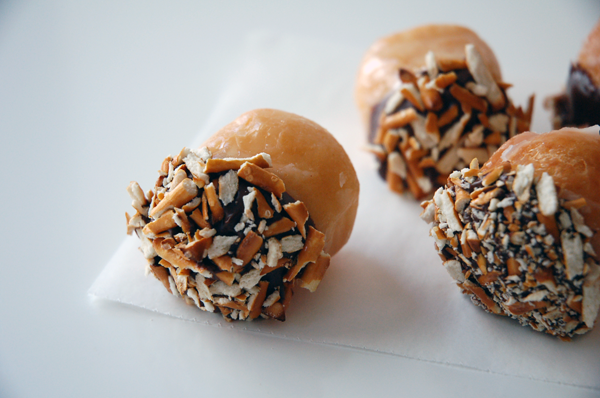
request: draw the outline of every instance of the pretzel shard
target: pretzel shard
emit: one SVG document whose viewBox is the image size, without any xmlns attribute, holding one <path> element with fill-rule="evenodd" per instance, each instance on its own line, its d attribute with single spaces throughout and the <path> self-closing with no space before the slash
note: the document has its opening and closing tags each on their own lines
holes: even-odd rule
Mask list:
<svg viewBox="0 0 600 398">
<path fill-rule="evenodd" d="M 150 215 L 154 217 L 158 216 L 169 209 L 183 206 L 197 196 L 198 190 L 197 186 L 189 178 L 185 178 L 173 191 L 168 192 L 162 200 L 154 207 L 150 213 Z"/>
<path fill-rule="evenodd" d="M 316 261 L 321 253 L 325 243 L 325 235 L 311 226 L 307 237 L 306 242 L 304 247 L 298 256 L 297 262 L 288 272 L 284 277 L 284 282 L 288 282 L 295 278 L 298 274 L 308 263 Z"/>
<path fill-rule="evenodd" d="M 265 281 L 261 281 L 259 284 L 259 289 L 260 289 L 252 303 L 250 307 L 250 319 L 256 319 L 260 314 L 262 309 L 262 305 L 266 297 L 269 282 Z"/>
<path fill-rule="evenodd" d="M 272 209 L 263 195 L 259 190 L 255 190 L 256 194 L 255 198 L 257 205 L 257 209 L 259 217 L 264 219 L 268 219 L 272 218 L 274 214 L 274 210 Z"/>
<path fill-rule="evenodd" d="M 305 268 L 300 280 L 299 286 L 308 290 L 312 292 L 316 291 L 317 288 L 324 276 L 330 264 L 330 255 L 323 253 L 321 253 L 316 261 L 308 264 Z"/>
<path fill-rule="evenodd" d="M 212 182 L 204 188 L 204 192 L 206 196 L 206 199 L 212 215 L 212 219 L 213 223 L 220 221 L 224 215 L 224 211 L 216 191 L 214 184 Z"/>
<path fill-rule="evenodd" d="M 295 201 L 297 202 L 287 204 L 283 206 L 283 207 L 288 214 L 296 224 L 297 227 L 303 238 L 306 238 L 306 230 L 305 225 L 309 218 L 309 214 L 307 209 L 304 203 L 299 201 Z"/>
<path fill-rule="evenodd" d="M 492 105 L 493 109 L 500 109 L 505 106 L 506 101 L 504 95 L 498 86 L 489 70 L 485 64 L 481 56 L 473 44 L 468 44 L 465 49 L 466 51 L 466 62 L 469 70 L 477 83 L 486 87 L 487 91 L 486 97 Z"/>
<path fill-rule="evenodd" d="M 163 238 L 156 238 L 152 242 L 154 249 L 158 255 L 167 261 L 171 264 L 179 268 L 185 269 L 189 269 L 197 272 L 201 272 L 206 271 L 204 267 L 200 266 L 194 261 L 189 259 L 178 249 L 173 248 L 171 249 L 165 249 L 162 244 Z"/>
<path fill-rule="evenodd" d="M 295 227 L 296 223 L 288 218 L 284 217 L 279 220 L 274 222 L 267 226 L 263 233 L 264 237 L 268 238 L 269 237 L 283 233 L 288 231 Z"/>
<path fill-rule="evenodd" d="M 263 242 L 263 238 L 251 230 L 242 241 L 239 245 L 236 253 L 236 257 L 242 260 L 242 267 L 249 263 L 262 246 Z"/>
<path fill-rule="evenodd" d="M 168 210 L 161 215 L 158 219 L 149 223 L 145 225 L 143 229 L 143 233 L 148 236 L 157 235 L 177 225 L 173 219 L 175 212 L 172 210 Z"/>
<path fill-rule="evenodd" d="M 204 173 L 217 173 L 228 170 L 237 170 L 246 162 L 253 164 L 261 168 L 267 168 L 272 167 L 271 156 L 265 153 L 261 153 L 249 158 L 212 158 L 207 161 L 204 169 Z"/>
<path fill-rule="evenodd" d="M 280 199 L 285 189 L 285 185 L 281 179 L 276 175 L 259 167 L 253 163 L 245 162 L 240 168 L 238 172 L 239 177 L 265 190 L 274 194 Z"/>
</svg>

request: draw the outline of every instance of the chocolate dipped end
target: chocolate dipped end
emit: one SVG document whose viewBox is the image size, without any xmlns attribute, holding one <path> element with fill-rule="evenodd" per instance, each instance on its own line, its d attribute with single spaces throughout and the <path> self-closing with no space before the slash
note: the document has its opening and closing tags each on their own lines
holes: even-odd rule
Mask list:
<svg viewBox="0 0 600 398">
<path fill-rule="evenodd" d="M 128 233 L 135 232 L 142 242 L 142 250 L 148 262 L 149 269 L 163 284 L 168 291 L 205 311 L 221 313 L 226 320 L 249 320 L 261 317 L 283 321 L 293 293 L 294 284 L 315 291 L 329 265 L 329 255 L 324 252 L 325 236 L 315 228 L 305 204 L 287 194 L 284 182 L 269 171 L 271 157 L 264 152 L 249 158 L 215 159 L 206 147 L 196 151 L 185 148 L 177 157 L 164 159 L 154 190 L 145 195 L 137 183 L 132 182 L 128 188 L 137 214 L 128 218 Z"/>
<path fill-rule="evenodd" d="M 546 98 L 545 107 L 553 112 L 552 119 L 553 128 L 557 129 L 568 126 L 577 127 L 585 127 L 596 124 L 600 124 L 600 82 L 600 21 L 598 21 L 584 42 L 576 62 L 571 65 L 565 91 L 557 95 Z"/>
<path fill-rule="evenodd" d="M 465 44 L 473 44 L 481 55 L 485 64 L 493 76 L 495 80 L 500 81 L 502 77 L 499 64 L 491 48 L 473 31 L 463 26 L 443 24 L 430 24 L 416 27 L 386 36 L 373 43 L 367 51 L 359 67 L 355 92 L 355 99 L 366 127 L 371 109 L 379 103 L 397 85 L 397 72 L 401 67 L 417 74 L 424 64 L 423 59 L 428 51 L 433 51 L 439 59 L 450 60 L 463 58 Z"/>
<path fill-rule="evenodd" d="M 472 159 L 476 158 L 483 163 L 508 139 L 529 128 L 533 100 L 531 96 L 527 110 L 515 107 L 506 94 L 507 85 L 495 81 L 474 46 L 465 46 L 465 59 L 438 61 L 434 53 L 428 53 L 425 59 L 426 67 L 416 74 L 400 69 L 401 86 L 389 94 L 372 109 L 369 127 L 369 150 L 375 154 L 379 162 L 379 173 L 393 191 L 400 193 L 409 192 L 418 200 L 431 196 L 436 188 L 443 185 L 451 172 L 469 165 Z"/>
<path fill-rule="evenodd" d="M 564 93 L 547 99 L 547 107 L 551 108 L 553 112 L 553 128 L 559 128 L 568 126 L 579 127 L 583 127 L 596 124 L 600 124 L 600 88 L 595 85 L 588 72 L 577 63 L 571 66 L 566 89 Z"/>
<path fill-rule="evenodd" d="M 568 201 L 559 197 L 557 193 L 560 189 L 549 174 L 543 173 L 538 177 L 533 164 L 513 165 L 507 162 L 492 168 L 478 169 L 477 165 L 452 173 L 446 186 L 438 190 L 432 200 L 423 203 L 422 219 L 433 224 L 430 234 L 435 240 L 435 246 L 447 271 L 464 293 L 470 296 L 472 301 L 491 313 L 509 316 L 534 329 L 567 339 L 588 332 L 594 325 L 600 305 L 600 268 L 597 255 L 589 241 L 594 234 L 579 212 L 581 201 Z"/>
</svg>

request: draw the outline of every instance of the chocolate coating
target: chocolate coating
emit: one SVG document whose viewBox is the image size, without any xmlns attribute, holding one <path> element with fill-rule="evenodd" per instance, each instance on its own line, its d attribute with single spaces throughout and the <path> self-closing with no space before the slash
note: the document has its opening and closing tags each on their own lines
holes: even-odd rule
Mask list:
<svg viewBox="0 0 600 398">
<path fill-rule="evenodd" d="M 452 174 L 447 185 L 436 192 L 433 200 L 425 203 L 424 219 L 434 224 L 430 234 L 436 241 L 436 247 L 447 271 L 464 293 L 469 295 L 472 301 L 491 313 L 509 316 L 537 330 L 568 339 L 576 334 L 586 333 L 593 327 L 600 305 L 600 268 L 590 240 L 594 232 L 581 213 L 564 198 L 559 198 L 557 193 L 560 189 L 550 175 L 545 172 L 538 180 L 534 165 L 530 163 L 513 165 L 507 162 L 492 169 L 463 169 Z"/>
<path fill-rule="evenodd" d="M 598 21 L 584 42 L 578 57 L 577 62 L 571 65 L 565 92 L 547 98 L 545 106 L 553 112 L 553 118 L 552 122 L 555 129 L 568 126 L 577 127 L 584 127 L 600 123 L 600 21 Z"/>
<path fill-rule="evenodd" d="M 565 93 L 554 98 L 555 127 L 566 126 L 586 126 L 596 124 L 600 124 L 600 88 L 595 85 L 587 71 L 582 68 L 578 63 L 571 66 Z"/>
</svg>

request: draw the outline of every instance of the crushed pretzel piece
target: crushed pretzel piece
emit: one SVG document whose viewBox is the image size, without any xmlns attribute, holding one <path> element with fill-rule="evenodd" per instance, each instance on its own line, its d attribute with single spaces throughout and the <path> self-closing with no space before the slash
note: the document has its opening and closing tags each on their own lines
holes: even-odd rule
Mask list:
<svg viewBox="0 0 600 398">
<path fill-rule="evenodd" d="M 251 310 L 249 315 L 250 319 L 256 319 L 260 314 L 262 309 L 262 305 L 266 297 L 269 282 L 265 281 L 259 281 L 259 292 L 255 296 L 250 305 L 249 309 Z"/>
<path fill-rule="evenodd" d="M 176 207 L 175 212 L 176 214 L 172 217 L 176 224 L 176 225 L 180 227 L 185 234 L 189 234 L 191 231 L 192 226 L 191 225 L 184 210 L 177 208 Z"/>
<path fill-rule="evenodd" d="M 221 269 L 221 270 L 229 272 L 234 272 L 234 267 L 232 259 L 232 257 L 227 255 L 221 255 L 223 256 L 216 257 L 211 260 Z"/>
<path fill-rule="evenodd" d="M 500 109 L 504 107 L 506 102 L 504 95 L 498 86 L 489 70 L 485 64 L 481 56 L 473 44 L 468 44 L 465 49 L 466 51 L 466 64 L 474 79 L 477 83 L 486 87 L 487 89 L 486 97 L 492 105 L 493 109 Z"/>
<path fill-rule="evenodd" d="M 279 268 L 283 267 L 288 268 L 292 265 L 292 261 L 289 258 L 283 257 L 279 259 L 274 267 L 271 267 L 267 265 L 261 269 L 261 273 L 259 274 L 263 275 L 267 274 Z M 265 255 L 264 261 L 262 261 L 266 263 L 266 257 Z"/>
<path fill-rule="evenodd" d="M 169 273 L 167 269 L 165 267 L 161 266 L 157 266 L 153 264 L 149 264 L 150 269 L 152 273 L 163 285 L 169 293 L 173 294 L 173 292 L 170 287 L 169 278 Z"/>
<path fill-rule="evenodd" d="M 495 183 L 502 174 L 504 170 L 503 166 L 499 166 L 494 169 L 489 173 L 485 175 L 485 176 L 482 180 L 482 185 L 485 187 L 489 186 Z"/>
<path fill-rule="evenodd" d="M 460 159 L 458 155 L 458 149 L 455 145 L 446 151 L 446 152 L 438 162 L 435 168 L 442 174 L 448 174 L 454 170 L 454 167 Z"/>
<path fill-rule="evenodd" d="M 217 195 L 215 187 L 213 183 L 211 183 L 204 188 L 204 193 L 206 197 L 206 200 L 210 209 L 212 216 L 212 220 L 213 224 L 221 220 L 224 216 L 224 211 L 219 199 Z"/>
<path fill-rule="evenodd" d="M 492 312 L 497 314 L 501 313 L 501 311 L 497 304 L 488 296 L 482 288 L 474 284 L 468 280 L 463 283 L 464 288 L 472 293 Z"/>
<path fill-rule="evenodd" d="M 157 219 L 145 225 L 142 230 L 145 235 L 150 236 L 157 235 L 177 225 L 173 218 L 175 214 L 174 210 L 169 210 L 164 213 Z"/>
<path fill-rule="evenodd" d="M 321 253 L 316 261 L 308 264 L 305 268 L 300 280 L 299 286 L 308 290 L 312 292 L 315 292 L 324 276 L 327 269 L 328 269 L 330 262 L 330 255 L 323 253 Z"/>
<path fill-rule="evenodd" d="M 193 212 L 194 209 L 198 208 L 201 204 L 201 197 L 196 197 L 191 201 L 181 207 L 181 209 L 185 211 L 186 213 L 190 213 Z"/>
<path fill-rule="evenodd" d="M 507 261 L 507 265 L 508 275 L 521 275 L 521 272 L 519 268 L 519 263 L 513 257 L 509 257 Z"/>
<path fill-rule="evenodd" d="M 534 169 L 532 164 L 525 165 L 527 166 L 519 165 L 518 164 L 517 173 L 513 182 L 512 188 L 520 202 L 524 202 L 528 201 L 530 196 L 530 188 L 533 182 L 534 173 Z"/>
<path fill-rule="evenodd" d="M 403 85 L 400 91 L 404 98 L 411 102 L 413 106 L 421 112 L 425 110 L 423 102 L 421 96 L 421 94 L 416 87 L 412 83 L 407 85 Z"/>
<path fill-rule="evenodd" d="M 261 153 L 249 158 L 223 158 L 219 159 L 213 158 L 207 160 L 206 165 L 204 169 L 204 173 L 217 173 L 228 170 L 238 170 L 244 163 L 248 162 L 262 168 L 267 168 L 272 167 L 271 156 L 265 153 Z"/>
<path fill-rule="evenodd" d="M 463 103 L 474 109 L 478 110 L 480 112 L 485 113 L 487 110 L 487 102 L 481 98 L 473 94 L 469 91 L 454 83 L 450 88 L 450 94 L 456 98 L 460 103 Z"/>
<path fill-rule="evenodd" d="M 325 242 L 325 235 L 321 232 L 310 226 L 304 247 L 298 256 L 297 262 L 288 272 L 284 277 L 284 282 L 288 282 L 294 279 L 303 268 L 310 262 L 316 261 L 323 249 Z"/>
<path fill-rule="evenodd" d="M 259 235 L 252 231 L 250 231 L 242 241 L 239 245 L 236 253 L 236 257 L 242 260 L 242 265 L 244 266 L 249 263 L 262 246 L 264 240 Z"/>
<path fill-rule="evenodd" d="M 296 224 L 300 233 L 304 239 L 306 237 L 306 230 L 305 225 L 309 218 L 309 214 L 307 209 L 304 203 L 300 201 L 295 201 L 297 202 L 287 204 L 283 206 L 283 207 L 287 213 Z"/>
<path fill-rule="evenodd" d="M 212 227 L 211 226 L 198 208 L 197 208 L 188 216 L 201 228 L 206 228 L 210 229 Z"/>
<path fill-rule="evenodd" d="M 443 136 L 439 142 L 438 147 L 440 151 L 453 146 L 457 145 L 460 138 L 463 132 L 465 127 L 469 121 L 471 117 L 471 113 L 465 113 L 461 118 L 448 129 Z"/>
<path fill-rule="evenodd" d="M 421 99 L 425 109 L 431 111 L 438 111 L 442 109 L 443 105 L 443 101 L 441 96 L 437 90 L 433 88 L 428 88 L 429 77 L 425 79 L 419 79 L 418 87 L 421 94 Z"/>
<path fill-rule="evenodd" d="M 385 153 L 389 153 L 393 152 L 398 144 L 400 137 L 397 129 L 390 129 L 385 133 L 382 144 L 385 149 Z"/>
<path fill-rule="evenodd" d="M 429 79 L 435 79 L 439 73 L 437 63 L 436 57 L 433 51 L 428 51 L 425 56 L 425 63 Z"/>
<path fill-rule="evenodd" d="M 587 203 L 585 198 L 582 197 L 577 199 L 565 202 L 563 206 L 568 209 L 572 209 L 573 208 L 578 209 L 587 205 Z"/>
<path fill-rule="evenodd" d="M 428 88 L 432 88 L 436 89 L 440 91 L 451 85 L 455 83 L 457 79 L 457 75 L 453 72 L 441 74 L 436 77 L 436 78 L 426 85 Z"/>
<path fill-rule="evenodd" d="M 388 168 L 386 174 L 386 180 L 390 189 L 391 190 L 398 193 L 404 193 L 404 183 L 402 177 L 393 171 L 394 170 L 390 167 L 388 162 Z M 395 152 L 390 154 L 390 158 L 393 155 L 398 155 L 395 157 L 402 161 L 400 156 Z"/>
<path fill-rule="evenodd" d="M 181 249 L 184 255 L 192 260 L 197 262 L 201 262 L 205 256 L 205 254 L 212 243 L 212 238 L 202 238 L 189 243 L 183 247 Z"/>
<path fill-rule="evenodd" d="M 233 282 L 235 281 L 235 276 L 232 272 L 222 271 L 220 272 L 215 273 L 215 276 L 220 280 L 227 284 L 229 286 L 233 286 Z"/>
<path fill-rule="evenodd" d="M 284 321 L 285 319 L 285 309 L 283 305 L 280 302 L 276 302 L 261 311 L 263 312 L 262 313 L 272 318 L 280 321 Z"/>
<path fill-rule="evenodd" d="M 213 237 L 213 241 L 211 245 L 208 250 L 208 258 L 212 260 L 217 257 L 227 254 L 230 248 L 239 238 L 237 235 L 231 236 L 223 236 L 217 235 Z"/>
<path fill-rule="evenodd" d="M 409 108 L 399 112 L 386 117 L 381 125 L 385 130 L 390 129 L 400 128 L 405 126 L 417 118 L 417 114 L 413 108 Z"/>
<path fill-rule="evenodd" d="M 443 113 L 438 117 L 437 124 L 438 128 L 445 126 L 453 121 L 457 117 L 459 113 L 458 108 L 459 107 L 453 104 Z"/>
<path fill-rule="evenodd" d="M 571 280 L 577 276 L 582 274 L 584 269 L 583 253 L 583 244 L 579 234 L 571 234 L 563 230 L 560 237 L 563 251 L 567 277 Z"/>
<path fill-rule="evenodd" d="M 239 180 L 237 175 L 234 170 L 230 170 L 224 174 L 219 177 L 219 198 L 225 207 L 234 200 L 236 195 L 238 191 L 239 184 Z"/>
<path fill-rule="evenodd" d="M 237 175 L 250 183 L 276 195 L 279 199 L 285 190 L 285 185 L 281 179 L 276 175 L 259 167 L 253 163 L 245 162 L 240 168 Z"/>
<path fill-rule="evenodd" d="M 551 216 L 555 214 L 558 209 L 558 199 L 556 190 L 554 182 L 552 177 L 548 173 L 544 172 L 538 183 L 536 185 L 536 191 L 540 207 L 540 212 L 545 216 Z"/>
<path fill-rule="evenodd" d="M 148 209 L 147 210 L 148 201 L 144 195 L 143 191 L 137 182 L 133 181 L 127 186 L 127 191 L 132 199 L 132 205 L 139 213 L 143 215 L 147 215 Z"/>
<path fill-rule="evenodd" d="M 157 254 L 171 264 L 179 268 L 188 269 L 201 273 L 207 269 L 194 261 L 187 258 L 180 250 L 175 248 L 169 249 L 165 249 L 162 244 L 163 238 L 157 238 L 152 241 L 152 244 Z"/>
<path fill-rule="evenodd" d="M 150 213 L 151 217 L 158 217 L 165 211 L 177 207 L 181 207 L 195 198 L 198 192 L 198 189 L 191 179 L 185 179 L 173 190 L 168 192 L 160 202 L 154 207 Z"/>
<path fill-rule="evenodd" d="M 269 205 L 265 198 L 259 190 L 255 190 L 255 199 L 257 204 L 258 216 L 263 219 L 269 219 L 273 217 L 274 211 Z"/>
<path fill-rule="evenodd" d="M 471 199 L 469 193 L 465 190 L 457 186 L 456 189 L 456 198 L 454 206 L 455 206 L 455 210 L 460 213 L 460 212 L 464 210 L 466 206 L 470 203 Z"/>
<path fill-rule="evenodd" d="M 284 217 L 274 222 L 267 226 L 263 233 L 266 238 L 280 234 L 288 231 L 295 227 L 296 227 L 296 223 L 288 218 Z"/>
<path fill-rule="evenodd" d="M 443 72 L 448 72 L 453 70 L 464 69 L 467 67 L 466 61 L 463 59 L 438 59 L 438 63 L 439 69 Z"/>
</svg>

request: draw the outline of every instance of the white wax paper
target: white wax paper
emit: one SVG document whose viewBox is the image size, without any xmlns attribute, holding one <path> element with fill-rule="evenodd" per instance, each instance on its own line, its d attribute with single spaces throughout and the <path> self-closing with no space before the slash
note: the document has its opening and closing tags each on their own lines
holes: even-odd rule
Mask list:
<svg viewBox="0 0 600 398">
<path fill-rule="evenodd" d="M 315 294 L 298 288 L 284 322 L 266 321 L 227 323 L 217 314 L 205 313 L 169 294 L 156 279 L 144 276 L 145 260 L 139 251 L 137 238 L 128 236 L 88 292 L 93 296 L 121 302 L 203 324 L 224 326 L 309 342 L 316 342 L 360 349 L 490 372 L 591 388 L 600 389 L 600 327 L 567 343 L 520 325 L 511 319 L 486 313 L 462 295 L 442 266 L 428 234 L 429 226 L 419 219 L 420 207 L 414 200 L 391 193 L 377 174 L 375 159 L 361 149 L 366 137 L 353 101 L 354 79 L 364 50 L 311 40 L 258 33 L 249 39 L 239 67 L 217 101 L 212 116 L 191 145 L 198 146 L 213 133 L 245 111 L 265 107 L 277 108 L 305 116 L 324 126 L 340 141 L 353 161 L 361 184 L 360 205 L 353 234 L 349 242 L 333 259 L 325 277 Z M 540 108 L 544 95 L 560 90 L 561 82 L 538 82 L 505 75 L 506 80 L 516 85 L 510 93 L 517 104 L 523 104 L 531 92 L 538 94 L 533 130 L 544 131 L 550 128 L 548 115 Z"/>
</svg>

